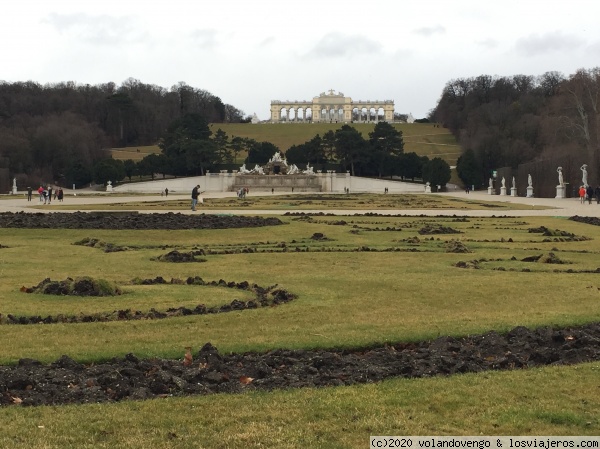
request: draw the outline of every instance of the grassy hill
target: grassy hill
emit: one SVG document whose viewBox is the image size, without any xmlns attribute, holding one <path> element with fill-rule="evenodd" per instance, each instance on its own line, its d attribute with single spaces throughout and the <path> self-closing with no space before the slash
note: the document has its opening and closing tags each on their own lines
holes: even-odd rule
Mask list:
<svg viewBox="0 0 600 449">
<path fill-rule="evenodd" d="M 138 146 L 134 147 L 114 148 L 111 149 L 111 154 L 113 159 L 121 160 L 125 160 L 130 159 L 136 162 L 140 161 L 142 159 L 146 156 L 153 153 L 161 153 L 161 149 L 156 145 L 151 146 Z"/>
<path fill-rule="evenodd" d="M 230 138 L 234 136 L 250 138 L 260 142 L 265 141 L 271 142 L 284 152 L 292 146 L 304 143 L 318 134 L 321 136 L 330 130 L 334 131 L 340 128 L 342 124 L 329 124 L 323 123 L 305 124 L 211 124 L 210 128 L 214 134 L 220 127 Z M 412 123 L 414 124 L 392 124 L 397 129 L 402 131 L 405 144 L 404 151 L 428 156 L 429 158 L 440 157 L 448 162 L 451 166 L 456 165 L 456 160 L 461 155 L 461 150 L 454 137 L 447 129 L 428 124 Z M 129 159 L 136 161 L 140 160 L 148 154 L 161 152 L 158 146 L 140 146 L 127 148 L 112 148 L 112 154 L 113 158 L 122 160 Z M 374 124 L 356 124 L 352 125 L 366 138 L 374 128 Z"/>
</svg>

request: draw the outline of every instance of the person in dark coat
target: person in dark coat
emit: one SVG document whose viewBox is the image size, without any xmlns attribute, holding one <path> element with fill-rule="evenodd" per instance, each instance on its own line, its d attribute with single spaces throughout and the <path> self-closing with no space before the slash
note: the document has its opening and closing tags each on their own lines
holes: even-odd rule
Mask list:
<svg viewBox="0 0 600 449">
<path fill-rule="evenodd" d="M 588 185 L 586 191 L 587 198 L 588 200 L 588 204 L 591 204 L 592 198 L 594 194 L 594 189 L 590 186 L 592 185 Z"/>
<path fill-rule="evenodd" d="M 595 188 L 594 192 L 595 198 L 596 196 L 597 204 L 600 204 L 600 185 L 599 185 Z"/>
<path fill-rule="evenodd" d="M 198 202 L 199 192 L 200 185 L 198 185 L 193 188 L 192 193 L 191 195 L 192 199 L 191 207 L 192 211 L 196 211 L 196 206 Z"/>
</svg>

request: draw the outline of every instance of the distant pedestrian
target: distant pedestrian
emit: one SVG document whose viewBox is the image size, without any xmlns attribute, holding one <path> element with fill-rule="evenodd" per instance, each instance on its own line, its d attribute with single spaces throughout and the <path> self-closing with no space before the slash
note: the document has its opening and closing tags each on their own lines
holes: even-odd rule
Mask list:
<svg viewBox="0 0 600 449">
<path fill-rule="evenodd" d="M 594 189 L 590 186 L 592 185 L 588 185 L 586 191 L 586 195 L 588 200 L 588 204 L 591 204 L 593 195 L 594 195 Z"/>
<path fill-rule="evenodd" d="M 191 202 L 191 209 L 192 211 L 196 211 L 196 206 L 198 202 L 199 192 L 200 185 L 198 185 L 194 187 L 191 194 L 192 201 Z"/>
<path fill-rule="evenodd" d="M 469 194 L 470 192 L 470 187 L 468 184 L 465 189 L 466 194 Z"/>
<path fill-rule="evenodd" d="M 63 201 L 64 193 L 62 188 L 59 188 L 57 194 L 58 201 L 61 202 Z"/>
<path fill-rule="evenodd" d="M 578 193 L 579 195 L 581 205 L 582 204 L 585 202 L 586 190 L 585 186 L 581 186 Z"/>
<path fill-rule="evenodd" d="M 41 184 L 40 186 L 37 190 L 37 191 L 39 195 L 39 201 L 42 202 L 43 200 L 43 195 L 44 189 Z"/>
<path fill-rule="evenodd" d="M 165 192 L 164 190 L 165 196 L 169 197 L 168 196 L 169 190 L 168 188 L 165 188 Z"/>
<path fill-rule="evenodd" d="M 48 186 L 47 192 L 48 192 L 47 198 L 48 200 L 48 204 L 50 204 L 52 199 L 53 190 L 51 186 Z"/>
<path fill-rule="evenodd" d="M 43 200 L 44 204 L 47 204 L 48 198 L 48 191 L 45 187 L 42 192 Z"/>
<path fill-rule="evenodd" d="M 271 189 L 273 195 L 274 192 L 274 188 Z"/>
<path fill-rule="evenodd" d="M 600 204 L 600 185 L 599 185 L 595 188 L 594 193 L 596 198 L 597 204 Z"/>
<path fill-rule="evenodd" d="M 31 187 L 27 187 L 27 200 L 30 201 L 32 200 L 32 189 Z"/>
</svg>

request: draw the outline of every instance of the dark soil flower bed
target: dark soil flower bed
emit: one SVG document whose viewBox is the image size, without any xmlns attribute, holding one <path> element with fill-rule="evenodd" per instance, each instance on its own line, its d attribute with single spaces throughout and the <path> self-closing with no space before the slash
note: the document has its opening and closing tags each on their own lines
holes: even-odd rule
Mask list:
<svg viewBox="0 0 600 449">
<path fill-rule="evenodd" d="M 152 213 L 148 214 L 131 212 L 115 212 L 33 213 L 20 212 L 16 213 L 0 213 L 0 228 L 42 228 L 65 229 L 137 229 L 142 230 L 165 229 L 177 230 L 184 229 L 219 229 L 270 226 L 283 224 L 277 217 L 266 218 L 260 217 L 209 215 L 205 214 L 191 215 L 176 213 Z"/>
<path fill-rule="evenodd" d="M 566 365 L 600 360 L 600 322 L 584 326 L 556 329 L 545 327 L 534 330 L 518 327 L 503 335 L 492 331 L 484 334 L 460 338 L 442 337 L 435 340 L 412 343 L 400 343 L 367 349 L 353 350 L 276 350 L 265 353 L 252 353 L 225 355 L 208 343 L 195 354 L 189 353 L 180 360 L 151 359 L 143 360 L 131 354 L 102 363 L 88 365 L 80 364 L 66 356 L 48 365 L 29 359 L 21 359 L 16 366 L 0 366 L 0 405 L 21 405 L 26 406 L 86 403 L 221 393 L 239 393 L 250 390 L 334 386 L 376 382 L 391 377 L 426 377 L 492 370 L 508 370 L 553 365 Z"/>
<path fill-rule="evenodd" d="M 66 315 L 64 314 L 43 316 L 16 316 L 12 314 L 0 315 L 0 325 L 7 324 L 19 325 L 40 324 L 100 322 L 159 319 L 183 316 L 213 314 L 275 306 L 289 302 L 298 297 L 294 294 L 282 289 L 278 289 L 277 285 L 262 287 L 245 281 L 238 283 L 221 280 L 208 282 L 197 276 L 188 278 L 184 281 L 180 279 L 172 279 L 168 282 L 160 276 L 153 279 L 136 279 L 132 283 L 143 285 L 168 284 L 179 285 L 183 284 L 192 285 L 204 285 L 230 288 L 248 291 L 254 293 L 254 298 L 248 301 L 234 299 L 231 303 L 210 307 L 200 304 L 192 308 L 182 306 L 161 311 L 152 308 L 148 311 L 143 311 L 128 309 L 115 310 L 111 312 L 101 312 L 90 314 Z M 84 284 L 88 287 L 73 293 L 73 284 L 78 285 L 70 278 L 65 281 L 53 281 L 46 279 L 35 287 L 20 289 L 24 292 L 57 295 L 101 296 L 91 282 Z"/>
</svg>

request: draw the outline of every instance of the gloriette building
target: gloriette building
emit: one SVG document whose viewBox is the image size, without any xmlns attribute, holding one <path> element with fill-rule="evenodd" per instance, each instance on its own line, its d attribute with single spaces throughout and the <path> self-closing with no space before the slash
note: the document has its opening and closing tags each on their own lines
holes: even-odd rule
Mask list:
<svg viewBox="0 0 600 449">
<path fill-rule="evenodd" d="M 310 101 L 271 100 L 271 123 L 301 123 L 312 122 L 316 123 L 323 122 L 331 123 L 370 122 L 376 122 L 381 121 L 392 122 L 394 118 L 394 100 L 362 100 L 354 101 L 349 97 L 345 97 L 342 92 L 336 93 L 333 89 L 316 96 Z"/>
</svg>

